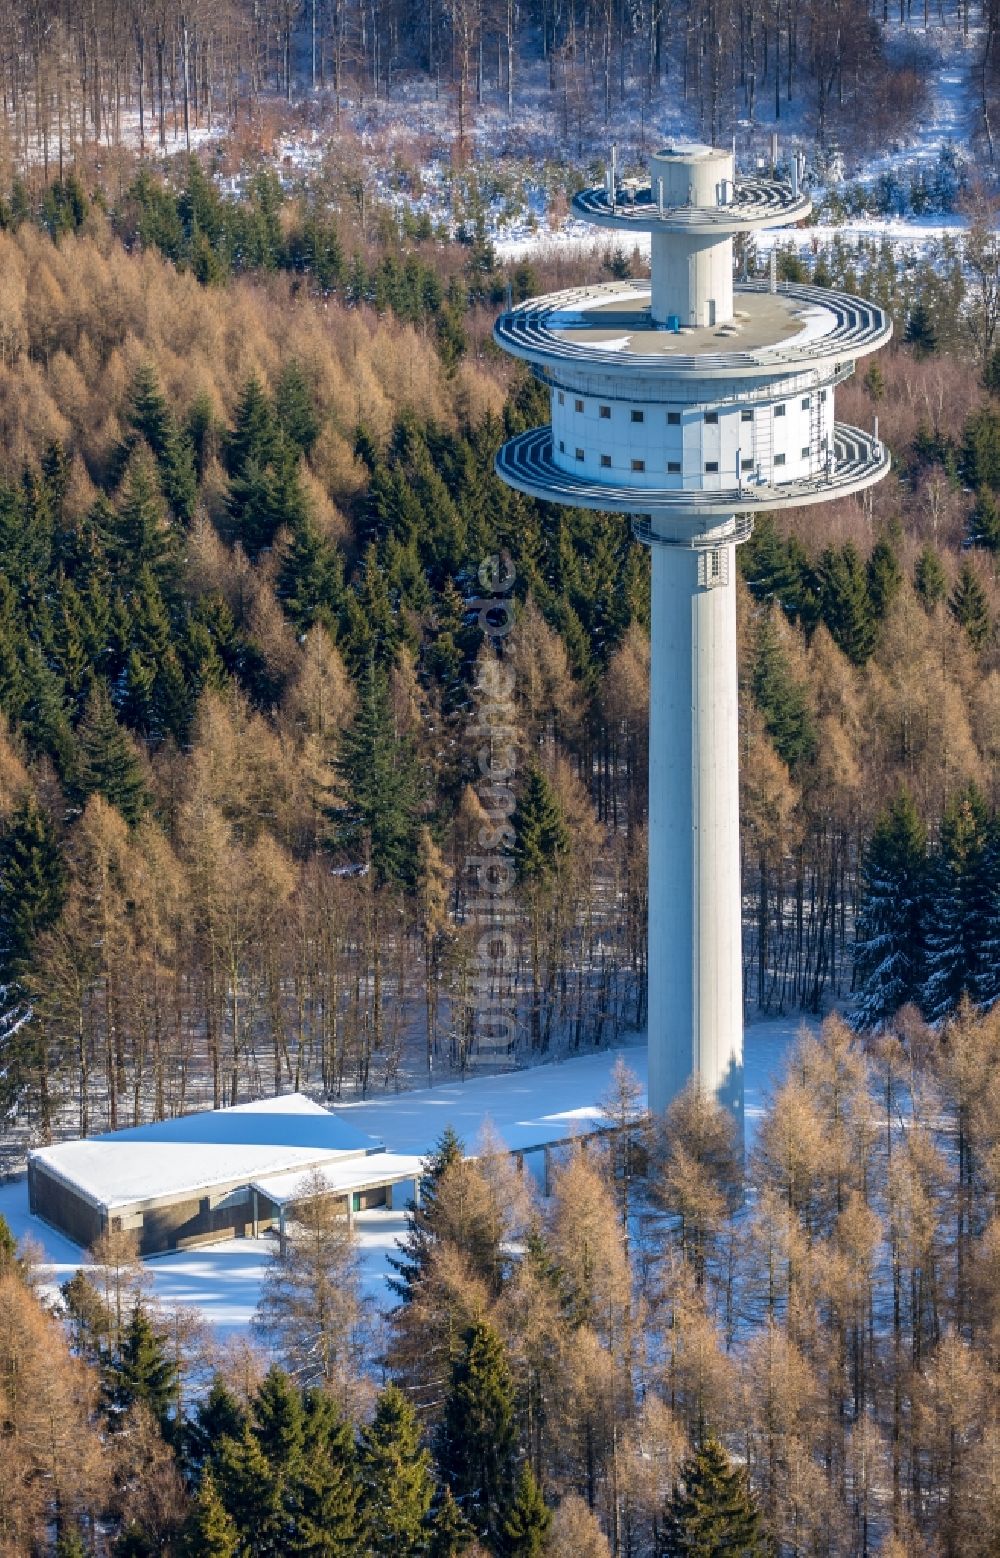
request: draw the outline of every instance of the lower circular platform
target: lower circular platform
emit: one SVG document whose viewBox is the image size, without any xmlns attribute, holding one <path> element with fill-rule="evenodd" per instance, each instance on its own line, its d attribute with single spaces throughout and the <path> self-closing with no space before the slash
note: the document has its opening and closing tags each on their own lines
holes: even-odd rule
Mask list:
<svg viewBox="0 0 1000 1558">
<path fill-rule="evenodd" d="M 751 483 L 712 490 L 605 485 L 564 471 L 554 461 L 551 426 L 538 427 L 509 440 L 500 448 L 495 461 L 496 474 L 507 484 L 534 498 L 568 506 L 616 512 L 696 517 L 767 511 L 829 502 L 871 486 L 887 474 L 891 464 L 888 449 L 871 434 L 839 422 L 835 425 L 833 471 L 786 483 Z"/>
</svg>

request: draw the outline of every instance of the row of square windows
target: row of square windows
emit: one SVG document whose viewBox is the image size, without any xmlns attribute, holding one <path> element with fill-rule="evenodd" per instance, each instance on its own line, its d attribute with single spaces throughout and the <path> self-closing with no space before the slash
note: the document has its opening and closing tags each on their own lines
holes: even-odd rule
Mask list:
<svg viewBox="0 0 1000 1558">
<path fill-rule="evenodd" d="M 757 463 L 753 455 L 742 455 L 741 460 L 741 469 L 745 471 L 754 469 Z M 646 464 L 644 459 L 632 458 L 630 469 L 634 472 L 645 472 Z M 666 467 L 668 474 L 681 474 L 682 466 L 680 461 L 667 461 Z M 704 468 L 706 474 L 719 473 L 719 461 L 706 461 Z M 786 462 L 786 455 L 782 453 L 773 454 L 772 462 L 774 466 L 784 466 Z M 612 468 L 612 457 L 603 453 L 600 457 L 601 468 Z M 586 457 L 585 450 L 576 447 L 575 456 L 576 461 L 584 461 Z M 808 459 L 811 451 L 809 446 L 803 446 L 801 453 L 802 459 Z M 559 452 L 565 454 L 566 450 L 564 440 L 559 441 Z"/>
<path fill-rule="evenodd" d="M 634 423 L 644 423 L 646 416 L 645 409 L 632 408 L 630 420 Z M 681 413 L 677 411 L 667 411 L 666 416 L 668 425 L 681 425 Z M 718 424 L 720 414 L 716 411 L 706 411 L 703 415 L 704 422 L 708 424 Z M 754 421 L 754 409 L 741 409 L 741 421 L 746 423 Z M 611 405 L 599 404 L 599 416 L 603 419 L 611 419 Z M 786 413 L 786 404 L 780 403 L 773 407 L 774 417 L 783 417 Z M 574 400 L 574 410 L 578 413 L 585 412 L 585 400 L 578 398 Z M 808 395 L 801 398 L 801 409 L 806 410 L 811 409 L 812 397 Z M 819 403 L 824 403 L 827 397 L 826 389 L 819 391 Z M 565 393 L 558 391 L 558 405 L 565 405 Z"/>
</svg>

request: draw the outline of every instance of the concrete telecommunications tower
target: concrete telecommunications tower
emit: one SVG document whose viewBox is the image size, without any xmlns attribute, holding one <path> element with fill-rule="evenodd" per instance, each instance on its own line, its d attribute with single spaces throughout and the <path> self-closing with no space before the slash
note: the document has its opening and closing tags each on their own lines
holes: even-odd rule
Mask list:
<svg viewBox="0 0 1000 1558">
<path fill-rule="evenodd" d="M 551 422 L 503 445 L 495 466 L 505 482 L 532 496 L 567 505 L 630 513 L 635 537 L 652 549 L 652 600 L 649 783 L 649 1103 L 661 1112 L 695 1074 L 743 1123 L 741 901 L 739 849 L 735 547 L 751 535 L 754 513 L 824 502 L 879 481 L 890 465 L 877 434 L 834 422 L 834 387 L 854 371 L 855 360 L 888 342 L 892 326 L 882 310 L 853 296 L 808 286 L 776 285 L 773 263 L 769 282 L 733 284 L 732 236 L 799 220 L 811 210 L 794 167 L 791 182 L 734 176 L 734 156 L 723 149 L 684 146 L 653 154 L 648 181 L 618 180 L 613 159 L 604 186 L 584 191 L 572 202 L 576 215 L 624 234 L 651 233 L 651 277 L 562 291 L 507 310 L 494 326 L 503 349 L 528 361 L 551 394 Z"/>
</svg>

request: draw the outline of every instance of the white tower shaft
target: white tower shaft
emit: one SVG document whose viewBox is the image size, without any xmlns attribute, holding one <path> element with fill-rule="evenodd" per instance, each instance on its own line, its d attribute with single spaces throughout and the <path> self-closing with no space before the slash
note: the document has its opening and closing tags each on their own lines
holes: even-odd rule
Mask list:
<svg viewBox="0 0 1000 1558">
<path fill-rule="evenodd" d="M 742 1036 L 743 1026 L 738 765 L 738 695 L 735 590 L 735 544 L 729 539 L 711 551 L 653 541 L 648 852 L 649 884 L 649 1104 L 660 1114 L 693 1076 L 733 1112 L 742 1131 Z"/>
</svg>

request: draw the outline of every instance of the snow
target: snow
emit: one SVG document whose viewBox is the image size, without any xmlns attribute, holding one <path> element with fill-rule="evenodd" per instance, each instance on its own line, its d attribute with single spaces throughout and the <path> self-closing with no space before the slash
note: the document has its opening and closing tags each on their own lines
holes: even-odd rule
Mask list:
<svg viewBox="0 0 1000 1558">
<path fill-rule="evenodd" d="M 320 1174 L 328 1190 L 336 1194 L 416 1180 L 422 1174 L 424 1159 L 422 1155 L 379 1153 L 320 1169 Z M 302 1199 L 310 1184 L 311 1174 L 296 1170 L 287 1173 L 251 1180 L 251 1189 L 261 1193 L 277 1206 L 293 1205 Z"/>
<path fill-rule="evenodd" d="M 398 1156 L 423 1156 L 433 1149 L 446 1125 L 451 1125 L 473 1148 L 487 1119 L 509 1147 L 522 1150 L 541 1143 L 568 1139 L 576 1131 L 590 1127 L 601 1118 L 599 1100 L 608 1090 L 618 1054 L 644 1084 L 647 1075 L 644 1036 L 637 1035 L 634 1043 L 522 1071 L 441 1084 L 433 1088 L 382 1097 L 340 1108 L 354 1126 L 385 1136 L 395 1150 L 385 1158 L 391 1163 Z M 197 1310 L 218 1341 L 247 1330 L 254 1313 L 275 1239 L 235 1239 L 148 1259 L 145 1263 L 151 1297 L 166 1310 L 181 1306 Z M 803 1019 L 795 1016 L 751 1022 L 745 1032 L 745 1116 L 748 1149 Z M 0 1185 L 0 1211 L 18 1241 L 30 1240 L 38 1248 L 47 1286 L 52 1293 L 85 1263 L 80 1249 L 28 1211 L 27 1181 L 23 1176 Z M 355 1215 L 364 1290 L 381 1309 L 390 1305 L 388 1261 L 405 1229 L 405 1208 L 373 1209 Z M 280 1113 L 288 1098 L 225 1113 Z M 366 1168 L 363 1159 L 354 1164 L 359 1172 Z"/>
<path fill-rule="evenodd" d="M 298 1093 L 221 1110 L 204 1111 L 84 1140 L 69 1141 L 33 1151 L 29 1158 L 98 1206 L 110 1210 L 152 1199 L 172 1198 L 270 1175 L 360 1156 L 377 1150 L 378 1144 L 347 1121 Z"/>
</svg>

